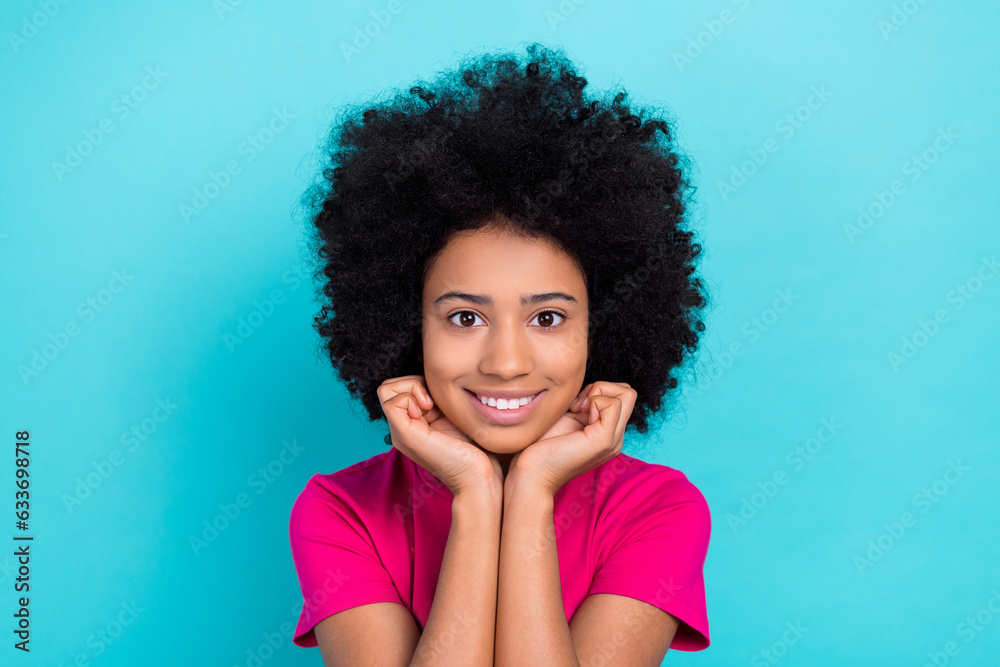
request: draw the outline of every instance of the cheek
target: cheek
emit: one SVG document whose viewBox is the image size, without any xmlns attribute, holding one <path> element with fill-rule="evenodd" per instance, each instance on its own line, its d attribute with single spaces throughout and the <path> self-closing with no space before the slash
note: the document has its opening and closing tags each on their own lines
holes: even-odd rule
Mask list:
<svg viewBox="0 0 1000 667">
<path fill-rule="evenodd" d="M 568 330 L 555 341 L 552 347 L 553 354 L 561 359 L 563 364 L 574 364 L 581 359 L 585 362 L 588 352 L 587 350 L 588 346 L 587 327 L 578 323 L 570 330 Z"/>
<path fill-rule="evenodd" d="M 579 339 L 574 338 L 565 341 L 561 341 L 545 354 L 546 364 L 546 369 L 551 376 L 557 378 L 564 382 L 573 382 L 578 378 L 582 378 L 585 373 L 587 360 L 586 342 L 581 343 Z"/>
<path fill-rule="evenodd" d="M 461 378 L 469 375 L 469 366 L 466 359 L 456 350 L 445 345 L 432 346 L 428 345 L 424 352 L 424 366 L 423 373 L 428 389 L 434 398 L 444 405 L 457 404 L 464 399 L 461 389 L 455 385 Z"/>
<path fill-rule="evenodd" d="M 568 384 L 563 387 L 558 396 L 553 396 L 552 408 L 556 419 L 569 411 L 570 406 L 577 396 L 579 392 L 574 384 Z"/>
</svg>

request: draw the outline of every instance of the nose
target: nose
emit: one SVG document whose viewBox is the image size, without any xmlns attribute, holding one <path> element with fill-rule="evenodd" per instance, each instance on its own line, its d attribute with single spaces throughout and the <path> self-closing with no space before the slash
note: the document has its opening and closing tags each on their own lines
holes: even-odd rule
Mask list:
<svg viewBox="0 0 1000 667">
<path fill-rule="evenodd" d="M 510 379 L 520 375 L 529 373 L 533 367 L 533 350 L 526 331 L 517 324 L 495 324 L 484 339 L 479 368 L 484 375 L 495 375 L 506 379 Z"/>
</svg>

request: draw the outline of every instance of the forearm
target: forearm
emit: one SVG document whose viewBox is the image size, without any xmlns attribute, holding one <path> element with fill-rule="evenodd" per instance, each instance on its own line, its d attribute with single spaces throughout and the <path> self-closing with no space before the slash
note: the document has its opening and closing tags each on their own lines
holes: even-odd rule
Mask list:
<svg viewBox="0 0 1000 667">
<path fill-rule="evenodd" d="M 579 667 L 562 600 L 553 516 L 553 496 L 525 485 L 518 486 L 514 481 L 505 491 L 500 549 L 495 660 L 496 667 L 531 665 L 563 665 Z"/>
<path fill-rule="evenodd" d="M 461 492 L 453 501 L 451 524 L 434 598 L 427 622 L 410 663 L 411 667 L 423 665 L 459 665 L 464 666 L 493 665 L 502 502 L 502 489 Z"/>
</svg>

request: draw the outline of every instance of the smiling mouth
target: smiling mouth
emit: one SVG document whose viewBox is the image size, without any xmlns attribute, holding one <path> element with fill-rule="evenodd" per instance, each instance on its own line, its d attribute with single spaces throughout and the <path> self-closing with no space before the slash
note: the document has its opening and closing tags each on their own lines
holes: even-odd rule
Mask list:
<svg viewBox="0 0 1000 667">
<path fill-rule="evenodd" d="M 518 399 L 497 399 L 478 394 L 470 391 L 482 404 L 502 410 L 516 410 L 532 402 L 541 392 Z"/>
<path fill-rule="evenodd" d="M 487 398 L 485 403 L 482 396 L 466 388 L 465 391 L 474 405 L 474 409 L 486 420 L 496 424 L 505 425 L 515 424 L 525 420 L 534 410 L 541 396 L 547 390 L 541 390 L 533 395 L 511 400 Z"/>
</svg>

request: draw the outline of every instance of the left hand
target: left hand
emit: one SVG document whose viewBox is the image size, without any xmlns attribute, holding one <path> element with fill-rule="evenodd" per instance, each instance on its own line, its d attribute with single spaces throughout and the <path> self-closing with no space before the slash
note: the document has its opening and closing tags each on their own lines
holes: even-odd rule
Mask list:
<svg viewBox="0 0 1000 667">
<path fill-rule="evenodd" d="M 513 479 L 539 486 L 547 493 L 554 495 L 567 482 L 599 466 L 620 453 L 623 446 L 625 429 L 638 395 L 627 383 L 597 381 L 584 387 L 566 414 L 561 417 L 545 435 L 512 457 L 505 483 Z"/>
</svg>

